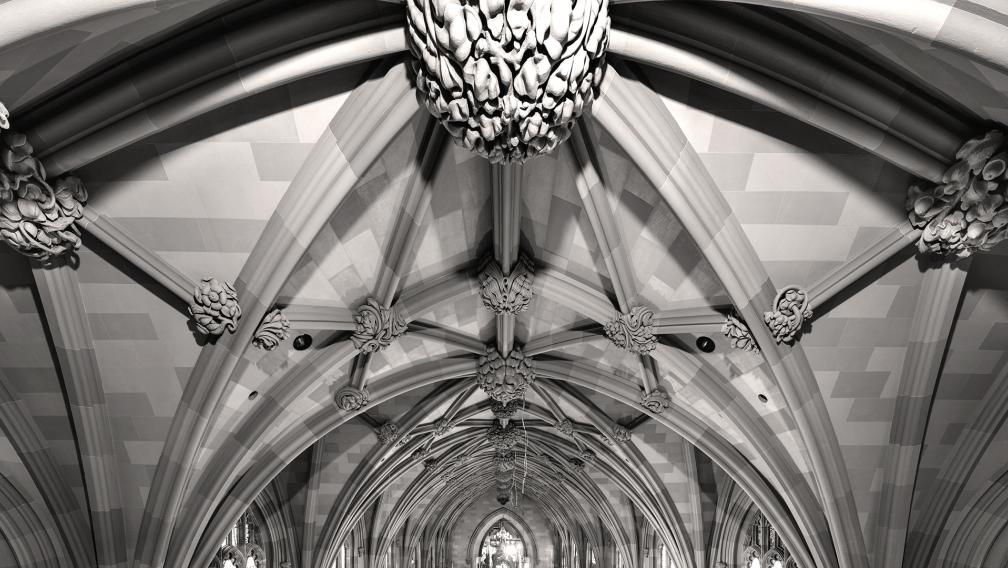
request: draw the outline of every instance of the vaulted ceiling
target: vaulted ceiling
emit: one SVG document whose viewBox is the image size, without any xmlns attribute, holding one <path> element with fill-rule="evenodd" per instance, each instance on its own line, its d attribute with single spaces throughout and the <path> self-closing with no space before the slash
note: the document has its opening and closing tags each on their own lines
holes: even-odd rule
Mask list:
<svg viewBox="0 0 1008 568">
<path fill-rule="evenodd" d="M 1008 12 L 994 0 L 613 2 L 605 71 L 593 103 L 554 152 L 519 163 L 498 164 L 457 144 L 415 93 L 401 3 L 372 0 L 88 0 L 43 9 L 28 0 L 0 1 L 0 100 L 11 111 L 0 158 L 0 175 L 15 171 L 25 154 L 11 133 L 24 133 L 53 188 L 74 174 L 88 190 L 69 230 L 82 235 L 68 254 L 40 260 L 0 246 L 0 566 L 206 567 L 234 520 L 255 502 L 288 520 L 275 554 L 296 566 L 329 568 L 340 546 L 364 526 L 373 565 L 392 547 L 422 548 L 445 564 L 468 550 L 444 548 L 455 535 L 504 519 L 522 533 L 576 534 L 630 566 L 644 566 L 655 541 L 683 568 L 738 564 L 736 538 L 750 509 L 764 513 L 801 567 L 996 566 L 1008 550 L 1008 428 L 1008 248 L 1003 243 L 959 255 L 936 255 L 910 186 L 943 187 L 963 145 L 1008 121 Z M 190 312 L 237 303 L 241 315 L 219 331 Z M 981 158 L 985 173 L 1006 149 L 1000 140 Z M 1003 199 L 994 202 L 984 230 L 996 235 Z M 992 173 L 990 194 L 1004 199 L 1008 183 Z"/>
</svg>

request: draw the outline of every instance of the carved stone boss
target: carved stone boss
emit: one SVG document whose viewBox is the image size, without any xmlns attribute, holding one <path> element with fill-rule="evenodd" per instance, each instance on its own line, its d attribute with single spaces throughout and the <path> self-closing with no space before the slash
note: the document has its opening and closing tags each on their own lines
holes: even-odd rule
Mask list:
<svg viewBox="0 0 1008 568">
<path fill-rule="evenodd" d="M 477 384 L 494 400 L 506 404 L 524 397 L 525 392 L 534 379 L 534 373 L 530 358 L 526 357 L 519 347 L 514 347 L 506 357 L 502 357 L 495 346 L 488 346 L 485 355 L 480 357 L 477 370 Z"/>
<path fill-rule="evenodd" d="M 915 185 L 910 188 L 907 203 L 909 220 L 913 226 L 923 230 L 918 245 L 921 251 L 947 257 L 967 257 L 978 251 L 986 250 L 1008 237 L 1008 159 L 1004 132 L 993 130 L 984 135 L 967 141 L 956 154 L 956 161 L 944 174 L 940 184 Z"/>
<path fill-rule="evenodd" d="M 635 353 L 646 354 L 654 350 L 657 342 L 653 323 L 654 315 L 652 309 L 642 306 L 632 307 L 629 313 L 620 315 L 610 322 L 605 324 L 604 329 L 607 336 L 616 346 Z"/>
<path fill-rule="evenodd" d="M 549 152 L 568 137 L 573 121 L 589 107 L 596 94 L 604 67 L 604 54 L 608 44 L 609 21 L 607 0 L 536 1 L 532 0 L 499 0 L 490 2 L 470 0 L 407 0 L 407 43 L 413 58 L 418 96 L 432 114 L 446 127 L 456 143 L 499 163 L 521 161 Z"/>
<path fill-rule="evenodd" d="M 776 297 L 773 306 L 773 310 L 764 313 L 764 320 L 778 343 L 792 342 L 801 331 L 806 321 L 811 320 L 812 312 L 809 302 L 808 294 L 803 290 L 791 284 L 782 289 Z"/>
<path fill-rule="evenodd" d="M 8 110 L 0 103 L 0 239 L 22 254 L 46 263 L 58 256 L 77 250 L 81 244 L 80 231 L 75 223 L 82 218 L 84 205 L 88 196 L 83 182 L 75 176 L 61 177 L 50 184 L 43 164 L 33 155 L 34 149 L 23 134 L 11 131 Z"/>
<path fill-rule="evenodd" d="M 504 275 L 500 264 L 493 260 L 488 263 L 480 275 L 481 298 L 485 307 L 496 314 L 514 314 L 526 311 L 532 299 L 532 287 L 534 276 L 534 267 L 531 260 L 526 255 L 521 254 L 508 277 Z"/>
</svg>

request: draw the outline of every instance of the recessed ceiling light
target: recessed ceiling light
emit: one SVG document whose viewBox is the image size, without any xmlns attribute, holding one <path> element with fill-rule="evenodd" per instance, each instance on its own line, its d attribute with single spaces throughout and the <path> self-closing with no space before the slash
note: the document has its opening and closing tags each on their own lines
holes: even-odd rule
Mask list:
<svg viewBox="0 0 1008 568">
<path fill-rule="evenodd" d="M 706 353 L 710 353 L 714 351 L 716 346 L 714 341 L 709 337 L 705 336 L 701 336 L 696 339 L 696 345 L 702 352 Z"/>
<path fill-rule="evenodd" d="M 307 334 L 303 334 L 296 337 L 293 341 L 293 345 L 295 349 L 301 351 L 307 349 L 312 345 L 313 339 L 311 335 Z"/>
</svg>

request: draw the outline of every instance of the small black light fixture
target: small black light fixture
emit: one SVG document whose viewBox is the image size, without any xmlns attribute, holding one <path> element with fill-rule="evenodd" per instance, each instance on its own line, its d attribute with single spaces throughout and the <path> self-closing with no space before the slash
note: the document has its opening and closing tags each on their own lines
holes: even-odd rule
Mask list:
<svg viewBox="0 0 1008 568">
<path fill-rule="evenodd" d="M 696 339 L 696 345 L 699 350 L 705 353 L 710 353 L 714 351 L 716 347 L 715 342 L 709 337 L 705 336 L 701 336 Z"/>
<path fill-rule="evenodd" d="M 251 391 L 249 395 L 248 396 L 248 400 L 252 401 L 256 399 L 258 395 L 258 391 Z"/>
<path fill-rule="evenodd" d="M 757 398 L 761 401 L 760 402 L 764 403 L 768 402 L 768 400 L 767 396 L 763 394 L 759 394 Z"/>
<path fill-rule="evenodd" d="M 293 342 L 293 346 L 295 350 L 302 351 L 308 349 L 312 345 L 313 339 L 311 335 L 307 334 L 303 334 L 294 338 Z"/>
</svg>

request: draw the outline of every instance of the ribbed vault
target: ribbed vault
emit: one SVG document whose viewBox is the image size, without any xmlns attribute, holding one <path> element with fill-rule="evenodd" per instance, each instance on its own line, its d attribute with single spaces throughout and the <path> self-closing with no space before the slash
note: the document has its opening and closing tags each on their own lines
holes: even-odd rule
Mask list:
<svg viewBox="0 0 1008 568">
<path fill-rule="evenodd" d="M 990 566 L 1008 550 L 1003 426 L 1008 409 L 1008 284 L 1004 245 L 950 259 L 937 257 L 920 187 L 949 182 L 962 159 L 979 160 L 964 143 L 1008 121 L 1008 14 L 981 3 L 754 1 L 613 2 L 604 73 L 593 102 L 555 151 L 522 163 L 496 164 L 453 143 L 451 133 L 418 102 L 401 3 L 365 1 L 80 2 L 55 15 L 12 0 L 0 6 L 0 97 L 43 168 L 24 175 L 62 189 L 72 171 L 89 191 L 70 227 L 83 236 L 70 255 L 49 261 L 0 251 L 0 566 L 208 567 L 239 517 L 253 510 L 271 566 L 323 568 L 469 565 L 487 529 L 502 520 L 519 532 L 534 558 L 562 566 L 628 566 L 704 568 L 741 565 L 759 518 L 792 567 Z M 198 317 L 201 297 L 229 287 L 242 316 L 216 337 Z M 0 174 L 17 173 L 24 144 L 5 136 Z M 980 159 L 987 181 L 997 179 L 1002 140 Z M 986 201 L 995 229 L 1000 201 Z"/>
</svg>

